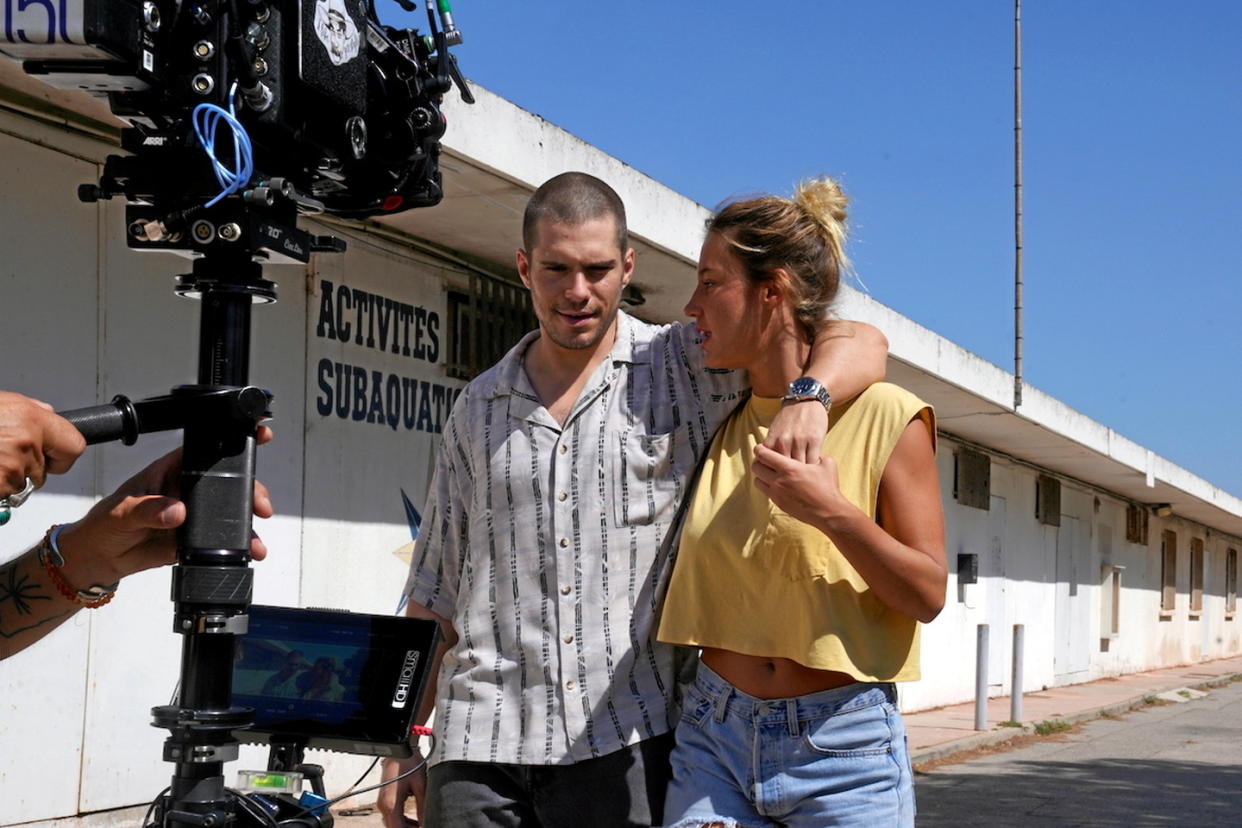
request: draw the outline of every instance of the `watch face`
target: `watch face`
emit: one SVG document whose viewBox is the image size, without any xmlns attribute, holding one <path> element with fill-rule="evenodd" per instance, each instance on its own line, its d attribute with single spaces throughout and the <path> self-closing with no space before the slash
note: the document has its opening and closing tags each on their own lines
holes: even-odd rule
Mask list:
<svg viewBox="0 0 1242 828">
<path fill-rule="evenodd" d="M 808 377 L 802 377 L 793 381 L 789 387 L 789 393 L 794 396 L 817 396 L 820 388 L 820 383 L 813 379 Z"/>
</svg>

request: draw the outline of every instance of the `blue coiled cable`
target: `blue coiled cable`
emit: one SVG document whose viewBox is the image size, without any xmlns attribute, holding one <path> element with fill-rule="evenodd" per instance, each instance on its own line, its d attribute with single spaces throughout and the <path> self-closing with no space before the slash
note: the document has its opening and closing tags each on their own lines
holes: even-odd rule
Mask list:
<svg viewBox="0 0 1242 828">
<path fill-rule="evenodd" d="M 250 138 L 245 128 L 235 117 L 234 100 L 236 92 L 236 83 L 229 94 L 230 109 L 226 110 L 216 104 L 206 103 L 197 105 L 192 112 L 192 123 L 199 141 L 211 160 L 214 173 L 222 189 L 220 193 L 206 203 L 205 207 L 211 207 L 227 196 L 239 191 L 249 182 L 253 174 L 253 149 Z M 231 130 L 233 149 L 233 164 L 230 168 L 218 157 L 216 149 L 216 135 L 221 121 Z"/>
</svg>

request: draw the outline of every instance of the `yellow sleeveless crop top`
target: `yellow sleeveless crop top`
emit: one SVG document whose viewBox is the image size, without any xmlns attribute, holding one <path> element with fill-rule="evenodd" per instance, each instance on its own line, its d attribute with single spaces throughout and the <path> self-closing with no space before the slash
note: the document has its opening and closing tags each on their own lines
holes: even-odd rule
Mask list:
<svg viewBox="0 0 1242 828">
<path fill-rule="evenodd" d="M 753 397 L 717 432 L 691 498 L 657 635 L 660 642 L 716 648 L 757 656 L 788 658 L 813 669 L 844 672 L 862 681 L 909 681 L 919 678 L 919 622 L 885 606 L 825 534 L 780 511 L 752 484 L 750 472 L 755 446 L 763 441 L 782 401 L 778 398 Z M 848 403 L 833 407 L 823 450 L 837 460 L 842 494 L 874 519 L 882 473 L 901 433 L 914 418 L 923 420 L 935 441 L 935 416 L 930 406 L 898 386 L 879 382 Z"/>
</svg>

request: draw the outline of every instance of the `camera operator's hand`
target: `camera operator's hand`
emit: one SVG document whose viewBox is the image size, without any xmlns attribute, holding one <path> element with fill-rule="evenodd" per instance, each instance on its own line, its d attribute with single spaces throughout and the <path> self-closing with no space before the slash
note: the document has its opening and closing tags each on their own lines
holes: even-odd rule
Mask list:
<svg viewBox="0 0 1242 828">
<path fill-rule="evenodd" d="M 424 800 L 427 783 L 427 772 L 425 760 L 420 751 L 416 748 L 414 757 L 399 760 L 387 759 L 382 763 L 382 779 L 392 779 L 410 771 L 422 762 L 423 766 L 406 778 L 380 788 L 378 804 L 385 828 L 412 828 L 421 824 L 423 817 Z M 407 802 L 411 797 L 415 800 L 417 819 L 412 819 L 405 814 Z"/>
<path fill-rule="evenodd" d="M 0 391 L 0 498 L 22 491 L 28 478 L 37 487 L 43 484 L 48 474 L 62 474 L 69 470 L 86 446 L 84 438 L 72 424 L 54 413 L 52 407 L 40 401 L 14 393 Z"/>
<path fill-rule="evenodd" d="M 39 640 L 85 606 L 100 606 L 110 598 L 110 589 L 127 575 L 175 561 L 176 545 L 173 529 L 183 523 L 187 514 L 184 503 L 177 499 L 182 451 L 176 450 L 152 463 L 95 505 L 80 521 L 61 527 L 57 541 L 64 563 L 46 566 L 39 556 L 48 541 L 9 562 L 0 563 L 0 581 L 21 585 L 21 589 L 0 597 L 0 659 L 6 658 Z M 262 518 L 274 514 L 267 487 L 256 481 L 254 493 L 254 514 Z M 257 560 L 266 557 L 266 546 L 256 537 L 251 538 L 250 555 Z M 264 443 L 271 439 L 271 430 L 260 426 L 257 442 Z M 78 597 L 92 601 L 73 600 L 76 589 Z"/>
<path fill-rule="evenodd" d="M 186 519 L 185 505 L 177 497 L 181 467 L 181 450 L 177 449 L 152 463 L 99 502 L 80 520 L 63 528 L 59 536 L 59 545 L 66 561 L 63 571 L 67 580 L 74 584 L 112 583 L 137 572 L 174 562 L 176 551 L 174 529 Z M 268 489 L 256 480 L 254 494 L 254 515 L 263 518 L 272 517 L 273 510 Z M 250 554 L 256 560 L 264 559 L 267 548 L 256 535 L 251 542 Z M 271 429 L 260 427 L 257 442 L 266 444 L 271 438 Z"/>
</svg>

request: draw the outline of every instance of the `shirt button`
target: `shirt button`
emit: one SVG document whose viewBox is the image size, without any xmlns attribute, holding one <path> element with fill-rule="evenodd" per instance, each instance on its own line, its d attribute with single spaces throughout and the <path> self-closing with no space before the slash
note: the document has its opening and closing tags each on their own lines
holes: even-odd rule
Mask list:
<svg viewBox="0 0 1242 828">
<path fill-rule="evenodd" d="M 565 686 L 567 690 L 573 690 L 576 686 L 576 682 L 572 679 L 566 681 Z"/>
<path fill-rule="evenodd" d="M 568 585 L 563 585 L 560 590 L 562 595 L 568 595 L 572 592 L 572 587 Z"/>
<path fill-rule="evenodd" d="M 562 502 L 566 500 L 568 496 L 567 492 L 562 491 L 557 495 L 558 500 Z"/>
<path fill-rule="evenodd" d="M 573 643 L 574 637 L 572 634 L 567 634 L 563 636 L 563 640 L 565 644 L 569 644 Z"/>
<path fill-rule="evenodd" d="M 567 538 L 562 537 L 559 541 L 559 545 L 562 549 L 568 547 L 569 543 Z"/>
<path fill-rule="evenodd" d="M 559 453 L 563 455 L 568 452 L 568 446 L 562 443 L 559 447 Z"/>
</svg>

